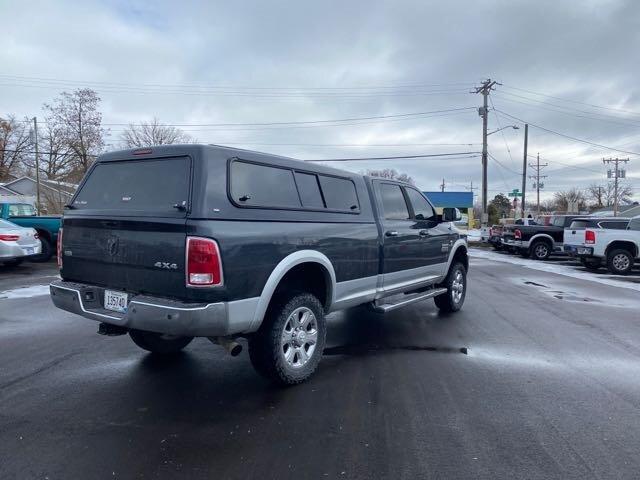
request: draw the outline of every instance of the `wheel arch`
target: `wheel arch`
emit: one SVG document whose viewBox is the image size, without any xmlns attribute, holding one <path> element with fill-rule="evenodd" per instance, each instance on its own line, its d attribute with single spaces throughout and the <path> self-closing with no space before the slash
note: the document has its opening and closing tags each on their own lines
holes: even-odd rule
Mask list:
<svg viewBox="0 0 640 480">
<path fill-rule="evenodd" d="M 53 235 L 47 229 L 37 226 L 35 227 L 31 227 L 37 232 L 40 239 L 45 240 L 50 244 L 54 243 L 53 242 Z"/>
<path fill-rule="evenodd" d="M 636 244 L 634 242 L 626 240 L 614 240 L 608 244 L 605 250 L 605 257 L 607 257 L 612 250 L 617 249 L 623 249 L 629 251 L 634 257 L 634 258 L 638 257 L 638 252 Z"/>
<path fill-rule="evenodd" d="M 462 239 L 458 239 L 454 244 L 451 250 L 452 253 L 449 256 L 443 275 L 446 276 L 454 260 L 460 259 L 463 263 L 467 272 L 469 268 L 468 250 L 467 243 Z"/>
<path fill-rule="evenodd" d="M 323 297 L 319 299 L 325 310 L 329 311 L 335 300 L 335 290 L 336 280 L 335 271 L 331 262 L 324 254 L 314 250 L 302 250 L 293 253 L 281 260 L 269 276 L 260 296 L 249 331 L 256 331 L 260 326 L 271 303 L 279 288 L 291 280 L 301 278 L 303 272 L 311 275 L 305 280 L 313 285 L 313 293 L 324 293 Z"/>
<path fill-rule="evenodd" d="M 552 249 L 555 245 L 555 240 L 549 235 L 544 233 L 540 233 L 531 237 L 529 241 L 529 246 L 531 246 L 535 241 L 542 240 L 550 242 Z"/>
</svg>

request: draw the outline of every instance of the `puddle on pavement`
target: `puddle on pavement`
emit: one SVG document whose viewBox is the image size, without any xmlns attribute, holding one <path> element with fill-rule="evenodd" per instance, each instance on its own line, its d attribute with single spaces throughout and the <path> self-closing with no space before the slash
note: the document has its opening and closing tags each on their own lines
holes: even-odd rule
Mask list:
<svg viewBox="0 0 640 480">
<path fill-rule="evenodd" d="M 412 351 L 424 351 L 444 353 L 460 353 L 468 356 L 469 351 L 468 347 L 456 347 L 434 346 L 419 346 L 409 345 L 405 346 L 383 345 L 368 345 L 347 345 L 325 348 L 322 355 L 360 355 L 385 351 L 401 350 Z"/>
<path fill-rule="evenodd" d="M 600 300 L 592 298 L 579 295 L 573 292 L 566 292 L 558 290 L 541 290 L 542 292 L 555 298 L 561 300 L 584 303 L 602 303 Z M 550 288 L 546 285 L 531 281 L 524 281 L 523 284 L 547 289 Z"/>
</svg>

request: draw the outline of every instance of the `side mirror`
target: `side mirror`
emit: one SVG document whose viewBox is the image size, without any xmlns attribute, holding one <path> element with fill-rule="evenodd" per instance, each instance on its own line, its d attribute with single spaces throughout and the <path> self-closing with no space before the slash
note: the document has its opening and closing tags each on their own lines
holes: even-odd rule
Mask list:
<svg viewBox="0 0 640 480">
<path fill-rule="evenodd" d="M 460 211 L 456 208 L 446 207 L 444 209 L 443 207 L 442 221 L 445 222 L 453 222 L 461 220 L 462 216 Z"/>
</svg>

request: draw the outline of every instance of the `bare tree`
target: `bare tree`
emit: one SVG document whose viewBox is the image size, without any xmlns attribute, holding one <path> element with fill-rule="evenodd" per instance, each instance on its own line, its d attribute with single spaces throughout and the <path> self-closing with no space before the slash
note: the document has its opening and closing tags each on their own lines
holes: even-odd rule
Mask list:
<svg viewBox="0 0 640 480">
<path fill-rule="evenodd" d="M 400 173 L 396 170 L 387 168 L 380 170 L 367 170 L 366 175 L 373 177 L 383 178 L 402 181 L 414 185 L 415 183 L 412 177 L 411 177 L 405 173 Z"/>
<path fill-rule="evenodd" d="M 32 145 L 29 136 L 28 120 L 22 121 L 17 121 L 13 115 L 9 115 L 5 118 L 0 118 L 0 181 L 6 181 L 12 175 L 18 174 L 24 161 L 30 153 Z"/>
<path fill-rule="evenodd" d="M 95 91 L 86 88 L 76 90 L 72 92 L 63 92 L 50 104 L 44 104 L 43 108 L 45 112 L 46 121 L 54 127 L 56 134 L 62 137 L 64 145 L 69 149 L 73 159 L 71 172 L 74 177 L 81 177 L 88 169 L 105 145 L 103 137 L 106 132 L 102 127 L 102 115 L 99 109 L 100 99 Z"/>
<path fill-rule="evenodd" d="M 593 184 L 588 187 L 588 194 L 589 198 L 594 201 L 594 206 L 598 208 L 607 207 L 612 207 L 615 203 L 615 197 L 616 195 L 614 182 L 609 182 L 605 185 L 601 185 Z M 618 184 L 618 204 L 631 203 L 633 195 L 633 188 L 628 184 Z"/>
<path fill-rule="evenodd" d="M 138 125 L 130 124 L 121 135 L 121 142 L 125 148 L 150 147 L 150 146 L 183 143 L 194 143 L 194 139 L 183 131 L 175 127 L 169 125 L 161 124 L 156 117 L 149 123 L 140 122 Z"/>
<path fill-rule="evenodd" d="M 568 211 L 571 204 L 577 204 L 579 210 L 583 210 L 586 206 L 586 198 L 584 192 L 576 188 L 571 189 L 566 191 L 559 191 L 554 194 L 554 198 L 556 205 L 556 209 L 564 211 Z"/>
<path fill-rule="evenodd" d="M 73 172 L 75 161 L 75 153 L 66 140 L 63 130 L 58 126 L 52 123 L 45 122 L 42 129 L 39 129 L 39 163 L 41 178 L 53 180 L 64 180 Z M 24 163 L 32 173 L 36 167 L 34 156 L 28 156 Z"/>
</svg>

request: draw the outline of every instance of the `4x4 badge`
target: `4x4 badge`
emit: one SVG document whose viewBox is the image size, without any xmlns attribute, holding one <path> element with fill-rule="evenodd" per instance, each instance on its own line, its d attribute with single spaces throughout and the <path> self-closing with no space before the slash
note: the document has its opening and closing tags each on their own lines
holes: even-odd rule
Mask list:
<svg viewBox="0 0 640 480">
<path fill-rule="evenodd" d="M 178 267 L 176 263 L 164 262 L 157 261 L 159 262 L 154 263 L 154 266 L 158 268 L 169 269 L 176 270 Z"/>
</svg>

